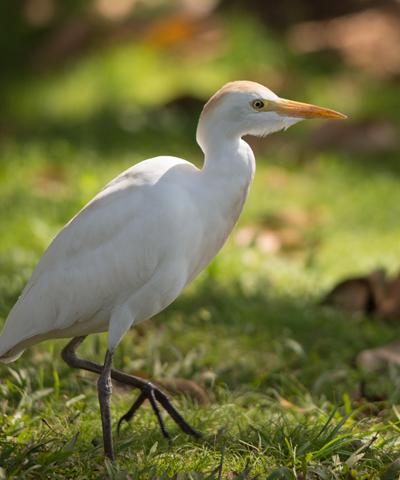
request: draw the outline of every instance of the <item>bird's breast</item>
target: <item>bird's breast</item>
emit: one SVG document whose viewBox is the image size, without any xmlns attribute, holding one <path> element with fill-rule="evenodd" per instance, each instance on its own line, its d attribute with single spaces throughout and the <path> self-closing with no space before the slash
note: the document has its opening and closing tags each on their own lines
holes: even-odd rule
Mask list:
<svg viewBox="0 0 400 480">
<path fill-rule="evenodd" d="M 193 253 L 185 255 L 189 259 L 187 284 L 191 282 L 213 259 L 221 249 L 227 240 L 238 221 L 247 198 L 251 182 L 242 178 L 240 182 L 233 189 L 231 179 L 222 179 L 218 182 L 212 182 L 204 191 L 207 197 L 198 203 L 198 207 L 185 227 L 190 233 L 187 237 L 191 239 L 186 246 Z M 198 254 L 193 254 L 195 250 Z"/>
</svg>

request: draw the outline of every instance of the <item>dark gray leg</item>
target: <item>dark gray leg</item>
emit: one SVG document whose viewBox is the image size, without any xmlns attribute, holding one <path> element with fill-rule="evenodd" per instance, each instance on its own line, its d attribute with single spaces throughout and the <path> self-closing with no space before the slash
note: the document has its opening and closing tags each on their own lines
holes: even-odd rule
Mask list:
<svg viewBox="0 0 400 480">
<path fill-rule="evenodd" d="M 157 417 L 163 434 L 166 438 L 170 438 L 162 419 L 161 414 L 156 402 L 159 402 L 175 422 L 179 425 L 183 432 L 196 438 L 200 438 L 203 436 L 190 426 L 184 419 L 171 403 L 165 394 L 149 381 L 111 369 L 112 355 L 109 364 L 109 371 L 108 376 L 124 383 L 140 389 L 141 393 L 137 400 L 129 411 L 120 420 L 118 424 L 118 431 L 122 420 L 129 421 L 145 400 L 148 399 Z M 76 349 L 87 336 L 82 336 L 73 338 L 62 351 L 61 355 L 64 361 L 71 367 L 90 371 L 101 375 L 99 382 L 104 373 L 102 382 L 106 382 L 106 368 L 108 356 L 113 354 L 107 352 L 104 367 L 94 362 L 83 359 L 76 354 Z M 111 391 L 107 399 L 110 402 Z M 100 391 L 98 385 L 99 397 L 100 402 Z M 105 434 L 103 425 L 103 436 Z M 107 455 L 106 446 L 104 447 Z"/>
<path fill-rule="evenodd" d="M 102 423 L 103 437 L 105 456 L 111 460 L 115 460 L 113 445 L 112 431 L 111 414 L 111 402 L 112 386 L 110 372 L 111 374 L 111 369 L 114 353 L 107 350 L 105 361 L 102 372 L 97 383 L 98 395 Z"/>
</svg>

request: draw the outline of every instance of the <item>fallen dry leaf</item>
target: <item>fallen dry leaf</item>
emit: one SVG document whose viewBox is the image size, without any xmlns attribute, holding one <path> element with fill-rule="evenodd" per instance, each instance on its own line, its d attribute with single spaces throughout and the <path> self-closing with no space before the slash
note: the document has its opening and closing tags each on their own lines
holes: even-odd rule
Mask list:
<svg viewBox="0 0 400 480">
<path fill-rule="evenodd" d="M 205 390 L 193 381 L 181 378 L 162 378 L 157 380 L 151 379 L 151 382 L 168 394 L 175 395 L 184 395 L 200 405 L 205 405 L 210 402 L 215 402 L 215 397 L 211 391 L 208 395 Z M 112 378 L 113 389 L 120 394 L 129 393 L 135 388 Z M 144 371 L 134 371 L 130 374 L 146 379 L 150 379 L 148 373 Z"/>
<path fill-rule="evenodd" d="M 190 380 L 181 378 L 163 378 L 152 382 L 157 386 L 167 392 L 174 395 L 184 395 L 189 397 L 192 401 L 196 402 L 200 405 L 205 405 L 211 401 L 215 401 L 214 394 L 208 395 L 207 394 L 204 389 L 194 382 Z"/>
<path fill-rule="evenodd" d="M 376 316 L 379 318 L 400 318 L 400 276 L 394 280 L 387 283 L 387 293 L 386 298 L 383 298 L 381 302 L 380 302 L 376 311 Z"/>
<path fill-rule="evenodd" d="M 306 410 L 296 405 L 282 397 L 279 398 L 279 403 L 286 409 L 294 411 L 301 413 L 304 413 L 305 411 Z"/>
<path fill-rule="evenodd" d="M 351 313 L 360 311 L 371 314 L 374 318 L 383 319 L 389 319 L 400 318 L 400 276 L 393 280 L 387 280 L 385 271 L 380 269 L 375 271 L 364 277 L 352 278 L 341 282 L 332 289 L 321 302 L 324 305 L 328 305 L 345 310 Z"/>
<path fill-rule="evenodd" d="M 368 280 L 365 278 L 353 278 L 341 282 L 336 286 L 332 290 L 323 300 L 322 304 L 345 310 L 352 314 L 360 311 L 372 311 L 374 307 L 372 298 L 370 286 Z"/>
<path fill-rule="evenodd" d="M 264 253 L 275 253 L 281 250 L 283 243 L 281 238 L 279 232 L 271 230 L 264 229 L 257 235 L 255 243 L 258 249 Z"/>
<path fill-rule="evenodd" d="M 360 352 L 356 357 L 356 363 L 358 367 L 360 367 L 369 372 L 378 372 L 386 370 L 386 369 L 390 363 L 400 366 L 400 339 L 395 340 L 395 341 L 384 346 L 372 349 L 367 349 Z"/>
<path fill-rule="evenodd" d="M 282 223 L 302 228 L 319 223 L 320 217 L 318 213 L 314 211 L 309 211 L 293 208 L 289 209 L 286 209 L 279 212 L 278 217 L 281 219 Z"/>
<path fill-rule="evenodd" d="M 246 247 L 254 244 L 262 253 L 276 253 L 282 250 L 294 250 L 309 246 L 310 242 L 307 238 L 306 228 L 316 224 L 320 221 L 319 215 L 315 212 L 311 212 L 299 209 L 287 209 L 272 215 L 267 215 L 261 223 L 244 226 L 235 232 L 234 241 L 236 245 Z"/>
</svg>

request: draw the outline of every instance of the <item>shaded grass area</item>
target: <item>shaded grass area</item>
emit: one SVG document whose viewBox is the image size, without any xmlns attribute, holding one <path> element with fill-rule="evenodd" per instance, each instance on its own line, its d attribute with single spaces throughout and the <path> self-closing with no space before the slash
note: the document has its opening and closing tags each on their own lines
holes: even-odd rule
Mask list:
<svg viewBox="0 0 400 480">
<path fill-rule="evenodd" d="M 353 154 L 338 150 L 321 152 L 309 147 L 310 132 L 318 126 L 310 121 L 256 144 L 258 165 L 255 181 L 238 228 L 251 224 L 263 225 L 286 208 L 310 212 L 315 219 L 303 231 L 304 239 L 295 249 L 265 254 L 254 243 L 240 247 L 233 238 L 201 276 L 165 311 L 127 334 L 116 351 L 115 367 L 127 372 L 138 371 L 151 378 L 181 377 L 199 384 L 211 398 L 207 406 L 198 406 L 188 398 L 174 398 L 186 418 L 205 435 L 205 441 L 192 442 L 169 421 L 172 444 L 163 439 L 151 410 L 143 407 L 131 425 L 124 426 L 116 444 L 117 462 L 113 465 L 104 462 L 95 377 L 71 371 L 58 357 L 64 341 L 48 342 L 30 349 L 13 365 L 1 367 L 0 474 L 5 478 L 164 478 L 180 473 L 180 478 L 224 478 L 233 471 L 269 478 L 300 478 L 312 473 L 322 478 L 396 478 L 398 470 L 398 413 L 400 386 L 396 367 L 378 376 L 356 370 L 353 359 L 360 350 L 382 345 L 398 337 L 400 328 L 396 323 L 383 323 L 360 315 L 352 317 L 317 305 L 322 295 L 340 278 L 384 267 L 393 275 L 399 268 L 400 165 L 397 152 Z M 2 101 L 10 119 L 10 134 L 0 146 L 0 316 L 4 321 L 49 242 L 64 224 L 114 176 L 144 158 L 171 153 L 201 165 L 203 155 L 193 142 L 200 104 L 226 81 L 246 77 L 267 82 L 276 69 L 285 72 L 287 91 L 276 93 L 342 110 L 351 116 L 374 115 L 383 107 L 393 121 L 400 122 L 396 86 L 389 84 L 382 88 L 344 70 L 336 74 L 311 60 L 290 58 L 274 36 L 260 30 L 253 20 L 231 18 L 229 36 L 232 47 L 223 60 L 191 61 L 141 46 L 119 47 L 82 59 L 65 71 L 8 85 Z M 102 363 L 106 346 L 105 334 L 86 339 L 80 350 L 81 355 Z M 372 407 L 359 406 L 352 401 L 364 379 L 370 392 L 384 394 L 388 400 Z M 131 405 L 134 395 L 116 392 L 113 397 L 114 423 Z M 171 101 L 182 94 L 196 97 L 183 107 Z M 270 64 L 264 66 L 257 60 L 268 52 Z"/>
<path fill-rule="evenodd" d="M 171 444 L 161 436 L 148 409 L 144 409 L 135 422 L 133 436 L 130 427 L 123 428 L 122 437 L 116 440 L 115 448 L 119 459 L 112 465 L 104 464 L 102 448 L 94 445 L 101 434 L 97 410 L 92 407 L 90 395 L 81 394 L 66 401 L 64 396 L 44 389 L 33 392 L 29 390 L 29 377 L 20 370 L 21 386 L 26 393 L 25 401 L 20 403 L 17 411 L 2 428 L 8 442 L 4 446 L 0 460 L 11 478 L 84 478 L 169 478 L 180 472 L 181 478 L 219 478 L 219 472 L 252 472 L 252 476 L 258 473 L 270 478 L 295 478 L 299 473 L 318 474 L 322 479 L 335 473 L 337 479 L 353 470 L 355 479 L 376 473 L 378 479 L 388 466 L 396 473 L 398 465 L 392 461 L 396 453 L 396 437 L 380 422 L 360 417 L 360 411 L 347 413 L 334 407 L 329 415 L 318 409 L 300 412 L 284 410 L 263 395 L 252 395 L 252 407 L 246 408 L 228 394 L 222 395 L 223 404 L 198 412 L 189 403 L 181 403 L 182 412 L 205 434 L 205 441 L 191 442 L 171 425 L 170 431 L 173 439 Z M 112 417 L 117 418 L 116 409 L 127 408 L 128 403 L 116 397 Z M 36 436 L 23 436 L 34 427 Z M 52 424 L 42 421 L 51 414 Z M 18 387 L 18 379 L 15 375 L 14 385 Z"/>
</svg>

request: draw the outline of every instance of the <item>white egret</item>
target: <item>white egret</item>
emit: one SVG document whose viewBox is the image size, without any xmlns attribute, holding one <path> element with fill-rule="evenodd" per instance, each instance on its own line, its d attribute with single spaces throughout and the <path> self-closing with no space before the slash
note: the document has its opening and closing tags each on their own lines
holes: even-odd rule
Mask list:
<svg viewBox="0 0 400 480">
<path fill-rule="evenodd" d="M 205 155 L 202 171 L 183 159 L 168 156 L 156 157 L 137 164 L 114 179 L 65 226 L 49 246 L 8 317 L 0 339 L 0 361 L 7 363 L 16 360 L 26 348 L 48 339 L 74 337 L 62 352 L 62 358 L 72 367 L 85 369 L 99 374 L 98 393 L 102 423 L 105 455 L 114 460 L 111 424 L 111 377 L 139 388 L 142 392 L 131 409 L 122 419 L 129 420 L 147 397 L 158 418 L 163 434 L 168 437 L 157 404 L 161 404 L 185 433 L 198 437 L 202 436 L 184 420 L 161 391 L 149 382 L 111 369 L 115 349 L 129 328 L 154 316 L 171 303 L 179 294 L 212 260 L 224 244 L 238 220 L 246 200 L 255 171 L 255 158 L 250 146 L 240 138 L 244 135 L 264 136 L 288 127 L 304 119 L 346 118 L 342 114 L 323 108 L 281 99 L 264 86 L 248 81 L 238 81 L 226 85 L 215 94 L 204 107 L 197 129 L 197 141 Z M 109 331 L 104 366 L 77 357 L 75 350 L 88 334 Z"/>
</svg>

